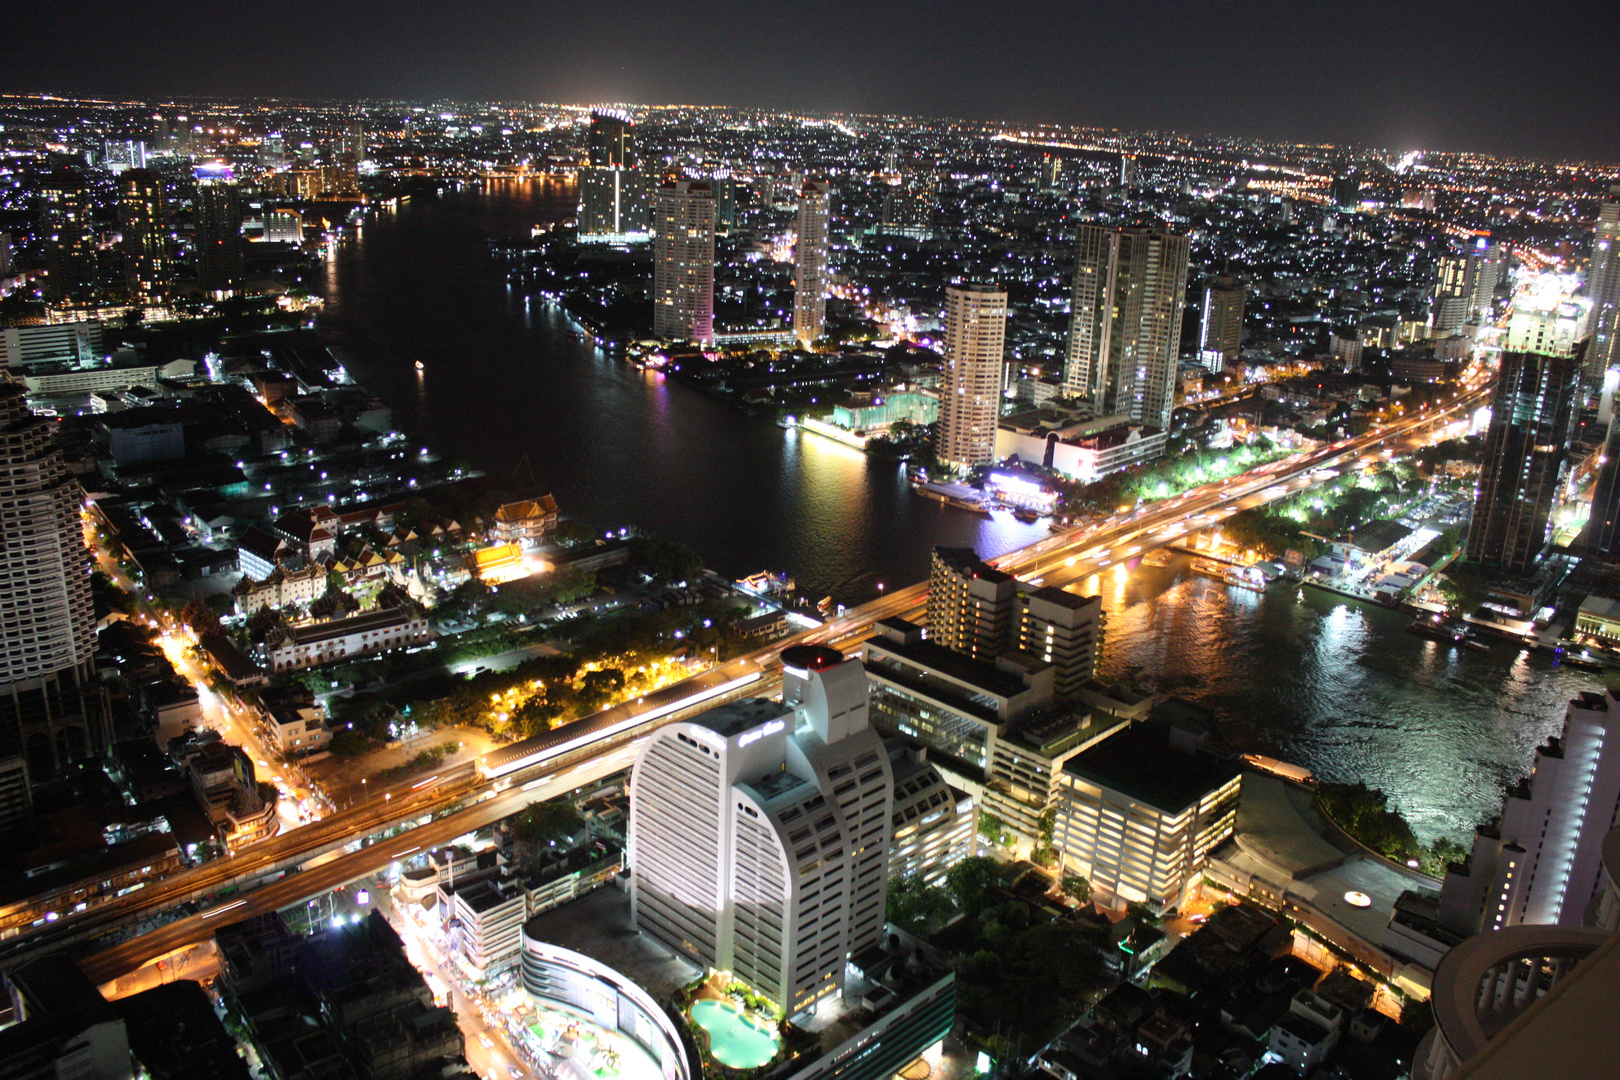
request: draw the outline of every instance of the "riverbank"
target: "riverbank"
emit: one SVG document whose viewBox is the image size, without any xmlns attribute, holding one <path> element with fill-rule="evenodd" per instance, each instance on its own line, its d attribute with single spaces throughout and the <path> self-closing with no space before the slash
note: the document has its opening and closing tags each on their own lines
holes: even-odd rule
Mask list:
<svg viewBox="0 0 1620 1080">
<path fill-rule="evenodd" d="M 776 425 L 774 417 L 750 416 L 655 371 L 637 369 L 582 340 L 561 312 L 506 286 L 506 261 L 491 256 L 486 242 L 574 212 L 566 191 L 541 184 L 500 184 L 414 200 L 371 222 L 328 262 L 321 336 L 343 348 L 355 378 L 384 397 L 404 430 L 502 480 L 517 475 L 554 494 L 566 514 L 586 521 L 623 522 L 688 545 L 729 580 L 770 568 L 791 574 L 804 594 L 852 604 L 927 578 L 933 546 L 971 546 L 988 559 L 1051 535 L 1045 525 L 1020 523 L 1008 513 L 970 514 L 915 496 L 900 465 Z M 1150 692 L 1185 696 L 1214 711 L 1234 748 L 1298 763 L 1327 781 L 1363 781 L 1388 793 L 1422 839 L 1467 836 L 1529 767 L 1535 747 L 1560 728 L 1566 701 L 1599 677 L 1549 667 L 1525 650 L 1498 643 L 1490 652 L 1443 648 L 1405 631 L 1411 616 L 1311 590 L 1242 591 L 1196 574 L 1176 555 L 1167 567 L 1138 566 L 1082 582 L 1081 591 L 1101 595 L 1108 626 L 1098 676 Z"/>
</svg>

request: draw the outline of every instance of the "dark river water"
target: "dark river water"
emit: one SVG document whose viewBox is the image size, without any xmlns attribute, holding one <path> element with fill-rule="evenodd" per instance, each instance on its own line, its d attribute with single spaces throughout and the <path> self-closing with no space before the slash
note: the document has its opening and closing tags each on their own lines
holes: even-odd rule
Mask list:
<svg viewBox="0 0 1620 1080">
<path fill-rule="evenodd" d="M 1002 513 L 985 519 L 912 495 L 899 466 L 741 412 L 570 339 L 562 314 L 506 285 L 506 262 L 489 254 L 486 238 L 515 235 L 568 212 L 572 189 L 514 182 L 411 201 L 371 221 L 329 261 L 320 329 L 360 382 L 382 395 L 411 434 L 496 476 L 532 473 L 537 489 L 553 491 L 564 513 L 606 529 L 630 525 L 691 545 L 718 571 L 735 577 L 763 569 L 788 570 L 806 593 L 855 603 L 925 578 L 932 546 L 971 545 L 987 558 L 1047 536 L 1045 524 L 1025 525 Z M 1388 792 L 1424 837 L 1462 834 L 1499 807 L 1503 787 L 1528 769 L 1534 747 L 1561 726 L 1564 700 L 1595 682 L 1500 643 L 1487 653 L 1450 649 L 1409 634 L 1398 612 L 1280 586 L 1260 595 L 1192 574 L 1182 559 L 1165 568 L 1138 567 L 1124 581 L 1110 574 L 1097 581 L 1109 617 L 1102 673 L 1146 689 L 1178 693 L 1214 709 L 1234 746 L 1295 762 L 1328 779 L 1361 779 Z"/>
</svg>

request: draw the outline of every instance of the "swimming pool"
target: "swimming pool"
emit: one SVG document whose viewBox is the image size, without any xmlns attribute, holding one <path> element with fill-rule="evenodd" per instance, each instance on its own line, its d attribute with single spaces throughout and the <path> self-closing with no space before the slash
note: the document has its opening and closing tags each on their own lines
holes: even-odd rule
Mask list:
<svg viewBox="0 0 1620 1080">
<path fill-rule="evenodd" d="M 690 1010 L 691 1018 L 708 1032 L 711 1056 L 721 1064 L 736 1069 L 754 1068 L 766 1064 L 775 1056 L 780 1044 L 780 1037 L 762 1021 L 743 1015 L 733 1005 L 709 999 L 694 1002 Z"/>
</svg>

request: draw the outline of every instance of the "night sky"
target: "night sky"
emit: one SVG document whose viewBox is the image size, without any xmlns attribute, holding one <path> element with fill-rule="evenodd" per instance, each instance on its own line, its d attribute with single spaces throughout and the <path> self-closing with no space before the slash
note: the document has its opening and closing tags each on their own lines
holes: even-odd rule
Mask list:
<svg viewBox="0 0 1620 1080">
<path fill-rule="evenodd" d="M 6 5 L 0 90 L 130 98 L 258 95 L 357 98 L 716 104 L 1050 122 L 1297 140 L 1620 161 L 1620 4 L 1429 0 L 1372 3 L 1262 0 L 1122 3 L 932 0 L 809 0 L 799 3 L 723 0 L 402 0 L 389 4 L 54 0 L 23 0 Z"/>
</svg>

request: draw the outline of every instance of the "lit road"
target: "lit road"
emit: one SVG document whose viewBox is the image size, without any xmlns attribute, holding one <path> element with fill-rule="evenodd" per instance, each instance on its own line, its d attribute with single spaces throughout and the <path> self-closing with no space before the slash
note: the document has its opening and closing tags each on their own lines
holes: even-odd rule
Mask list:
<svg viewBox="0 0 1620 1080">
<path fill-rule="evenodd" d="M 380 806 L 375 793 L 369 806 L 349 809 L 114 902 L 142 911 L 232 880 L 249 879 L 257 859 L 261 868 L 329 846 L 339 836 L 352 840 L 417 819 L 459 800 L 479 799 L 467 808 L 355 852 L 338 855 L 245 894 L 240 899 L 182 919 L 84 959 L 81 964 L 96 982 L 105 982 L 173 950 L 206 941 L 219 923 L 291 906 L 382 868 L 395 858 L 438 846 L 502 819 L 528 804 L 627 767 L 646 732 L 729 698 L 766 692 L 775 682 L 775 657 L 788 645 L 807 642 L 849 646 L 871 634 L 874 622 L 899 615 L 920 616 L 928 591 L 926 583 L 893 591 L 833 618 L 819 628 L 791 637 L 651 694 L 487 755 L 486 766 L 515 770 L 493 781 L 446 778 L 435 786 L 399 795 L 400 803 Z M 1065 531 L 993 561 L 1001 569 L 1053 585 L 1069 584 L 1208 527 L 1224 516 L 1327 480 L 1327 471 L 1371 463 L 1374 451 L 1419 446 L 1428 433 L 1463 416 L 1483 402 L 1487 391 L 1475 385 L 1451 405 L 1382 425 L 1366 435 L 1286 458 L 1239 476 L 1207 485 L 1092 526 Z M 97 916 L 103 909 L 93 909 L 78 918 Z"/>
<path fill-rule="evenodd" d="M 513 815 L 530 803 L 558 795 L 629 766 L 640 744 L 632 742 L 590 761 L 574 765 L 539 781 L 484 798 L 468 808 L 315 865 L 248 892 L 240 898 L 147 932 L 81 961 L 81 966 L 97 984 L 116 978 L 174 950 L 189 947 L 210 939 L 218 926 L 289 907 L 381 870 L 396 861 L 445 845 L 459 837 Z"/>
</svg>

